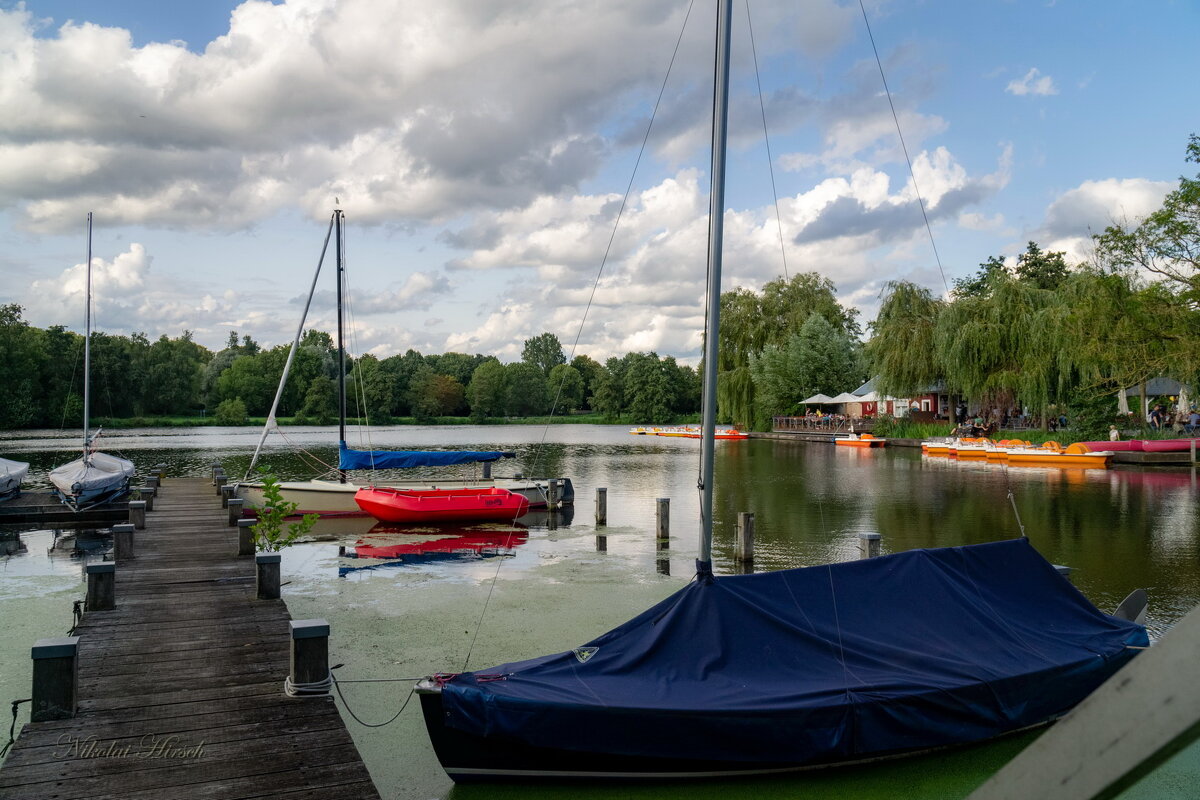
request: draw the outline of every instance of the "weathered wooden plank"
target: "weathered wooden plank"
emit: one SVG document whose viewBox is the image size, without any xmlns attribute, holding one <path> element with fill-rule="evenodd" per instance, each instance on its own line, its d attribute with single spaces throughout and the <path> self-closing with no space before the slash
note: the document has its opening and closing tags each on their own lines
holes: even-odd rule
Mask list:
<svg viewBox="0 0 1200 800">
<path fill-rule="evenodd" d="M 228 528 L 225 512 L 205 479 L 170 480 L 147 517 L 147 528 L 136 533 L 137 558 L 116 570 L 117 609 L 87 614 L 79 627 L 79 711 L 74 719 L 26 725 L 0 773 L 0 793 L 30 800 L 111 797 L 157 800 L 169 798 L 303 798 L 378 797 L 332 698 L 291 699 L 284 696 L 281 683 L 288 671 L 289 617 L 284 602 L 254 600 L 253 563 L 236 557 L 236 530 Z M 133 744 L 169 736 L 205 743 L 203 756 L 190 759 L 136 758 Z M 63 758 L 62 745 L 89 739 L 112 749 L 104 758 Z"/>
<path fill-rule="evenodd" d="M 969 800 L 1099 800 L 1115 797 L 1200 736 L 1200 684 L 1195 679 L 1195 669 L 1200 660 L 1200 606 L 1183 617 L 1156 645 L 1134 659 L 974 792 Z"/>
</svg>

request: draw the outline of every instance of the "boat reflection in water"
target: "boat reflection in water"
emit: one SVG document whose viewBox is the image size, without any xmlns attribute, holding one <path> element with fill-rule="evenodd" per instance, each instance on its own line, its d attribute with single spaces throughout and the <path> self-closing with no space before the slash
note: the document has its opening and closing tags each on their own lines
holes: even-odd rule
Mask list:
<svg viewBox="0 0 1200 800">
<path fill-rule="evenodd" d="M 408 528 L 378 523 L 355 544 L 339 548 L 339 555 L 353 563 L 342 562 L 338 569 L 339 576 L 363 570 L 421 564 L 432 562 L 467 560 L 513 556 L 515 549 L 527 540 L 529 533 L 526 528 L 498 527 L 436 527 Z"/>
</svg>

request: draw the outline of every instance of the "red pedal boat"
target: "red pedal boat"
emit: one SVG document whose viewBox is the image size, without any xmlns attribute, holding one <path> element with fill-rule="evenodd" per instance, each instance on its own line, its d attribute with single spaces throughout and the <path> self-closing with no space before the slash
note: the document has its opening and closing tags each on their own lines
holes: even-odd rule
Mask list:
<svg viewBox="0 0 1200 800">
<path fill-rule="evenodd" d="M 530 502 L 523 496 L 505 489 L 494 487 L 485 489 L 471 488 L 416 490 L 367 487 L 356 491 L 355 501 L 362 510 L 381 521 L 401 523 L 419 523 L 472 520 L 511 520 L 525 514 Z"/>
</svg>

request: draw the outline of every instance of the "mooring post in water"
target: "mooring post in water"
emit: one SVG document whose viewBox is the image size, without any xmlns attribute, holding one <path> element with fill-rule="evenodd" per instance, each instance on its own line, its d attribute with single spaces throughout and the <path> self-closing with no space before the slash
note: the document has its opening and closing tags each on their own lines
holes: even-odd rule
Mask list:
<svg viewBox="0 0 1200 800">
<path fill-rule="evenodd" d="M 228 516 L 228 526 L 232 527 L 236 526 L 238 522 L 241 518 L 244 501 L 242 498 L 232 498 L 227 502 Z"/>
<path fill-rule="evenodd" d="M 236 487 L 229 485 L 225 485 L 221 487 L 222 508 L 228 508 L 229 501 L 232 499 L 236 490 Z"/>
<path fill-rule="evenodd" d="M 547 510 L 553 511 L 559 508 L 559 483 L 557 479 L 550 479 L 547 483 Z"/>
<path fill-rule="evenodd" d="M 146 502 L 141 500 L 133 500 L 128 503 L 129 517 L 136 529 L 144 529 L 146 517 Z"/>
<path fill-rule="evenodd" d="M 607 552 L 607 536 L 603 534 L 597 534 L 595 538 L 596 540 L 596 552 Z"/>
<path fill-rule="evenodd" d="M 482 479 L 486 481 L 487 480 L 491 480 L 492 476 L 492 462 L 483 462 L 482 467 Z"/>
<path fill-rule="evenodd" d="M 657 498 L 656 503 L 656 528 L 657 550 L 665 550 L 669 548 L 670 525 L 669 517 L 670 498 Z"/>
<path fill-rule="evenodd" d="M 154 496 L 158 496 L 158 490 L 160 483 L 158 476 L 150 476 L 145 479 L 144 486 L 154 490 Z"/>
<path fill-rule="evenodd" d="M 275 600 L 280 598 L 280 589 L 281 555 L 277 553 L 262 553 L 255 556 L 257 577 L 257 598 L 261 600 Z"/>
<path fill-rule="evenodd" d="M 330 625 L 325 619 L 310 619 L 306 620 L 294 620 L 289 623 L 291 632 L 291 672 L 289 678 L 293 694 L 302 695 L 327 695 L 329 691 L 330 670 L 328 660 Z"/>
<path fill-rule="evenodd" d="M 115 606 L 115 564 L 111 563 L 91 564 L 86 567 L 87 587 L 85 602 L 85 611 L 113 610 Z"/>
<path fill-rule="evenodd" d="M 754 556 L 755 516 L 753 512 L 739 512 L 737 518 L 736 544 L 735 551 L 735 561 L 747 563 L 753 562 Z"/>
<path fill-rule="evenodd" d="M 238 530 L 238 556 L 247 556 L 255 554 L 255 535 L 252 527 L 258 522 L 254 519 L 238 519 L 236 523 Z"/>
<path fill-rule="evenodd" d="M 134 558 L 134 535 L 135 525 L 131 523 L 123 523 L 112 526 L 114 542 L 114 560 L 118 562 Z"/>
<path fill-rule="evenodd" d="M 79 636 L 39 639 L 32 648 L 31 653 L 33 661 L 31 722 L 37 722 L 73 718 L 76 713 L 77 679 L 76 661 Z"/>
<path fill-rule="evenodd" d="M 607 526 L 607 488 L 597 488 L 595 495 L 595 524 L 598 526 Z"/>
<path fill-rule="evenodd" d="M 881 552 L 881 534 L 877 533 L 868 533 L 864 532 L 858 534 L 860 549 L 860 558 L 870 558 L 879 556 Z"/>
</svg>

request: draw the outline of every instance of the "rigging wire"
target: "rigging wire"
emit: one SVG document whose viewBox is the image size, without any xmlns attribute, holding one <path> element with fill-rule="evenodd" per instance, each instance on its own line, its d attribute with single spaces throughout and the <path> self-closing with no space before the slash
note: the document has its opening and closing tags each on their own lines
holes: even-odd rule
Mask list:
<svg viewBox="0 0 1200 800">
<path fill-rule="evenodd" d="M 615 237 L 629 200 L 640 164 L 646 150 L 649 138 L 680 48 L 687 24 L 696 0 L 691 0 L 683 21 L 657 97 L 644 133 L 635 163 L 618 211 L 582 317 L 570 349 L 570 360 L 573 360 L 592 304 L 614 243 Z M 464 672 L 472 654 L 498 580 L 499 569 L 506 559 L 499 559 L 487 596 L 464 660 Z M 549 424 L 543 427 L 542 438 L 535 450 L 533 469 L 536 476 L 544 453 Z M 551 411 L 552 419 L 558 403 L 566 377 L 566 372 L 560 382 Z M 554 510 L 550 508 L 549 513 L 554 514 Z"/>
<path fill-rule="evenodd" d="M 681 42 L 696 0 L 691 0 L 686 13 L 645 131 L 632 172 L 620 205 L 586 305 L 571 348 L 568 363 L 573 360 L 601 279 L 613 246 L 618 229 L 629 200 L 640 164 L 647 148 L 648 141 L 679 51 Z M 535 452 L 533 470 L 536 475 L 541 464 L 548 428 L 548 424 L 543 430 L 542 439 Z M 550 419 L 554 417 L 566 377 L 565 371 L 559 385 L 551 408 Z"/>
<path fill-rule="evenodd" d="M 860 7 L 885 91 L 912 182 L 939 271 L 945 289 L 949 293 L 949 288 L 927 212 L 925 202 L 920 192 L 910 156 L 904 139 L 892 96 L 871 28 L 863 0 L 859 0 Z"/>
<path fill-rule="evenodd" d="M 785 280 L 790 280 L 787 267 L 786 250 L 773 165 L 761 80 L 754 35 L 750 12 L 749 0 L 745 1 L 746 14 L 757 87 L 770 177 L 780 245 L 783 271 Z"/>
</svg>

